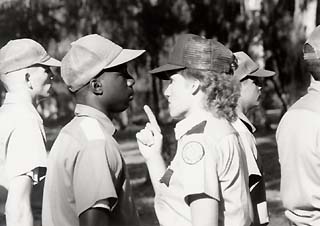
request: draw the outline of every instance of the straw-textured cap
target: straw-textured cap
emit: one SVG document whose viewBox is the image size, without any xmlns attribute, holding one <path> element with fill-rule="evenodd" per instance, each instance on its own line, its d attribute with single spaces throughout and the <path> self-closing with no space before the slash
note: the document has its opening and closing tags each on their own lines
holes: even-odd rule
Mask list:
<svg viewBox="0 0 320 226">
<path fill-rule="evenodd" d="M 91 34 L 83 37 L 72 43 L 71 49 L 67 53 L 62 60 L 61 75 L 64 81 L 67 85 L 70 91 L 74 92 L 76 91 L 85 85 L 100 72 L 105 69 L 117 66 L 128 62 L 136 58 L 145 52 L 145 50 L 140 50 L 124 49 L 118 45 L 111 41 L 99 35 L 95 34 Z"/>
<path fill-rule="evenodd" d="M 305 43 L 311 45 L 314 51 L 315 52 L 307 52 L 309 53 L 304 52 L 304 58 L 305 60 L 312 59 L 320 59 L 320 25 L 314 29 Z"/>
<path fill-rule="evenodd" d="M 32 66 L 38 64 L 42 65 L 60 67 L 61 65 L 60 61 L 57 60 L 48 55 L 45 49 L 37 42 L 31 39 L 25 39 L 18 39 L 9 41 L 7 44 L 0 49 L 0 74 L 3 74 L 15 71 Z"/>
<path fill-rule="evenodd" d="M 259 68 L 258 64 L 253 61 L 247 54 L 241 51 L 242 52 L 235 52 L 234 54 L 237 59 L 238 63 L 238 67 L 234 72 L 234 76 L 240 81 L 246 77 L 248 76 L 261 77 L 267 77 L 274 76 L 275 74 L 275 72 L 263 69 L 259 69 Z"/>
<path fill-rule="evenodd" d="M 186 68 L 202 70 L 214 71 L 218 73 L 229 73 L 231 70 L 231 65 L 234 59 L 232 52 L 222 44 L 216 40 L 203 38 L 197 35 L 191 34 L 184 34 L 179 36 L 171 53 L 169 56 L 168 63 L 152 70 L 149 73 L 154 74 L 167 71 Z"/>
</svg>

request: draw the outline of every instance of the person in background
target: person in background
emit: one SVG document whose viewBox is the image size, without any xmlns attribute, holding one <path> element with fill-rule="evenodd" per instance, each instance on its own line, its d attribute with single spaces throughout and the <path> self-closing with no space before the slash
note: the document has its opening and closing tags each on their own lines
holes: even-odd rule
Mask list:
<svg viewBox="0 0 320 226">
<path fill-rule="evenodd" d="M 97 34 L 92 34 L 83 37 L 72 43 L 71 49 L 67 53 L 62 60 L 61 75 L 64 81 L 74 96 L 76 101 L 75 116 L 67 125 L 63 127 L 54 143 L 49 156 L 47 175 L 44 188 L 42 220 L 44 226 L 85 226 L 89 225 L 100 226 L 104 225 L 139 226 L 139 219 L 131 195 L 130 183 L 124 161 L 118 144 L 114 138 L 115 128 L 112 122 L 112 115 L 123 111 L 128 108 L 134 94 L 133 90 L 134 80 L 127 72 L 127 63 L 135 59 L 146 51 L 138 50 L 124 49 L 113 42 Z"/>
<path fill-rule="evenodd" d="M 36 107 L 41 99 L 49 96 L 51 85 L 52 72 L 49 67 L 60 67 L 60 61 L 52 58 L 40 44 L 32 39 L 20 39 L 12 40 L 0 49 L 0 79 L 6 91 L 4 102 L 0 109 L 0 167 L 1 169 L 0 182 L 1 187 L 6 188 L 8 192 L 5 206 L 6 226 L 33 226 L 33 219 L 31 207 L 31 195 L 32 187 L 44 178 L 46 170 L 47 153 L 45 144 L 46 138 L 42 119 L 36 109 Z"/>
<path fill-rule="evenodd" d="M 169 84 L 164 93 L 168 100 L 170 114 L 177 122 L 175 129 L 175 134 L 178 144 L 176 154 L 167 169 L 161 155 L 162 143 L 162 134 L 155 117 L 149 107 L 144 107 L 150 122 L 137 135 L 139 150 L 145 158 L 155 192 L 155 209 L 160 225 L 167 226 L 174 224 L 181 226 L 199 226 L 204 225 L 219 226 L 250 226 L 252 213 L 248 184 L 248 175 L 245 157 L 240 145 L 238 135 L 229 122 L 236 119 L 236 110 L 239 93 L 238 83 L 234 81 L 232 76 L 235 60 L 231 51 L 217 41 L 190 34 L 184 34 L 178 38 L 169 58 L 168 63 L 151 71 L 152 74 L 163 80 L 168 80 Z"/>
<path fill-rule="evenodd" d="M 263 173 L 263 168 L 261 156 L 257 150 L 255 139 L 253 135 L 256 129 L 255 128 L 247 117 L 248 112 L 259 105 L 259 99 L 261 92 L 261 86 L 258 79 L 274 76 L 275 72 L 258 68 L 260 67 L 244 52 L 235 52 L 234 54 L 238 62 L 238 66 L 234 73 L 234 77 L 240 82 L 240 96 L 237 110 L 238 118 L 232 124 L 240 136 L 243 147 L 246 155 L 249 175 L 249 185 L 250 193 L 254 214 L 254 219 L 253 226 L 267 225 L 269 221 L 266 198 L 266 194 Z"/>
<path fill-rule="evenodd" d="M 279 158 L 281 169 L 281 179 L 280 194 L 285 210 L 285 214 L 291 225 L 320 225 L 320 150 L 319 146 L 320 142 L 320 109 L 319 105 L 320 97 L 320 26 L 318 26 L 310 35 L 303 47 L 303 52 L 304 62 L 307 70 L 311 76 L 311 82 L 309 87 L 307 93 L 291 106 L 281 119 L 276 132 L 276 137 L 278 148 Z"/>
</svg>

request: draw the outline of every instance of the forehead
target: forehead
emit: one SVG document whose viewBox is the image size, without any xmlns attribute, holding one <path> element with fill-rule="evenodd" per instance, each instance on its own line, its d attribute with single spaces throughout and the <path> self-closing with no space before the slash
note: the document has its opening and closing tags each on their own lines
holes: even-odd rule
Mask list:
<svg viewBox="0 0 320 226">
<path fill-rule="evenodd" d="M 182 74 L 177 72 L 177 73 L 172 74 L 169 78 L 169 80 L 174 81 L 179 80 L 182 81 L 180 80 L 185 80 L 185 78 Z"/>
</svg>

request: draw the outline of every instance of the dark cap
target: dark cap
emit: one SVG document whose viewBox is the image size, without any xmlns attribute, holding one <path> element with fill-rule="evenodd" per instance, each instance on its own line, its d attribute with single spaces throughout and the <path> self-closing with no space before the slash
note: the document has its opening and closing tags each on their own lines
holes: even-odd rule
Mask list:
<svg viewBox="0 0 320 226">
<path fill-rule="evenodd" d="M 276 72 L 263 69 L 262 68 L 260 69 L 258 64 L 253 61 L 247 54 L 241 51 L 239 52 L 235 52 L 234 54 L 238 61 L 238 67 L 234 72 L 234 77 L 238 79 L 237 80 L 241 81 L 243 79 L 248 76 L 253 77 L 270 77 L 275 75 L 275 73 Z"/>
<path fill-rule="evenodd" d="M 213 71 L 219 73 L 229 73 L 231 70 L 231 65 L 234 61 L 234 57 L 232 52 L 222 44 L 216 40 L 203 38 L 197 35 L 189 34 L 184 34 L 179 36 L 168 59 L 168 63 L 150 71 L 151 74 L 161 73 L 167 71 L 183 69 L 188 68 L 192 69 Z"/>
</svg>

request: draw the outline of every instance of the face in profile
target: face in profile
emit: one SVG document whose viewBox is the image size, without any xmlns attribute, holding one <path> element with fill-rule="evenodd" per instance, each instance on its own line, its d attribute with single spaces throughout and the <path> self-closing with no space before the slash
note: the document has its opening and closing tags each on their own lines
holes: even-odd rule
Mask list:
<svg viewBox="0 0 320 226">
<path fill-rule="evenodd" d="M 107 111 L 115 113 L 124 111 L 129 107 L 129 103 L 133 100 L 134 93 L 133 86 L 135 82 L 132 76 L 128 73 L 127 68 L 127 64 L 123 64 L 112 68 L 105 69 L 99 74 L 101 74 L 98 78 L 101 84 L 103 93 L 100 97 Z"/>
<path fill-rule="evenodd" d="M 261 87 L 260 85 L 257 77 L 250 77 L 248 76 L 245 80 L 241 81 L 241 96 L 240 98 L 242 103 L 249 109 L 255 107 L 259 105 L 259 98 L 261 94 Z"/>
<path fill-rule="evenodd" d="M 40 97 L 48 97 L 50 94 L 50 92 L 52 84 L 52 80 L 53 74 L 49 66 L 38 65 L 40 66 L 34 66 L 30 68 L 29 68 L 28 72 L 29 76 L 29 81 L 32 87 L 32 91 L 35 96 Z"/>
<path fill-rule="evenodd" d="M 187 79 L 182 75 L 178 72 L 176 72 L 172 75 L 171 75 L 164 93 L 168 101 L 169 112 L 172 118 L 180 120 L 186 117 L 189 111 L 190 107 L 190 98 L 192 94 L 191 89 L 192 84 L 190 80 Z"/>
</svg>

